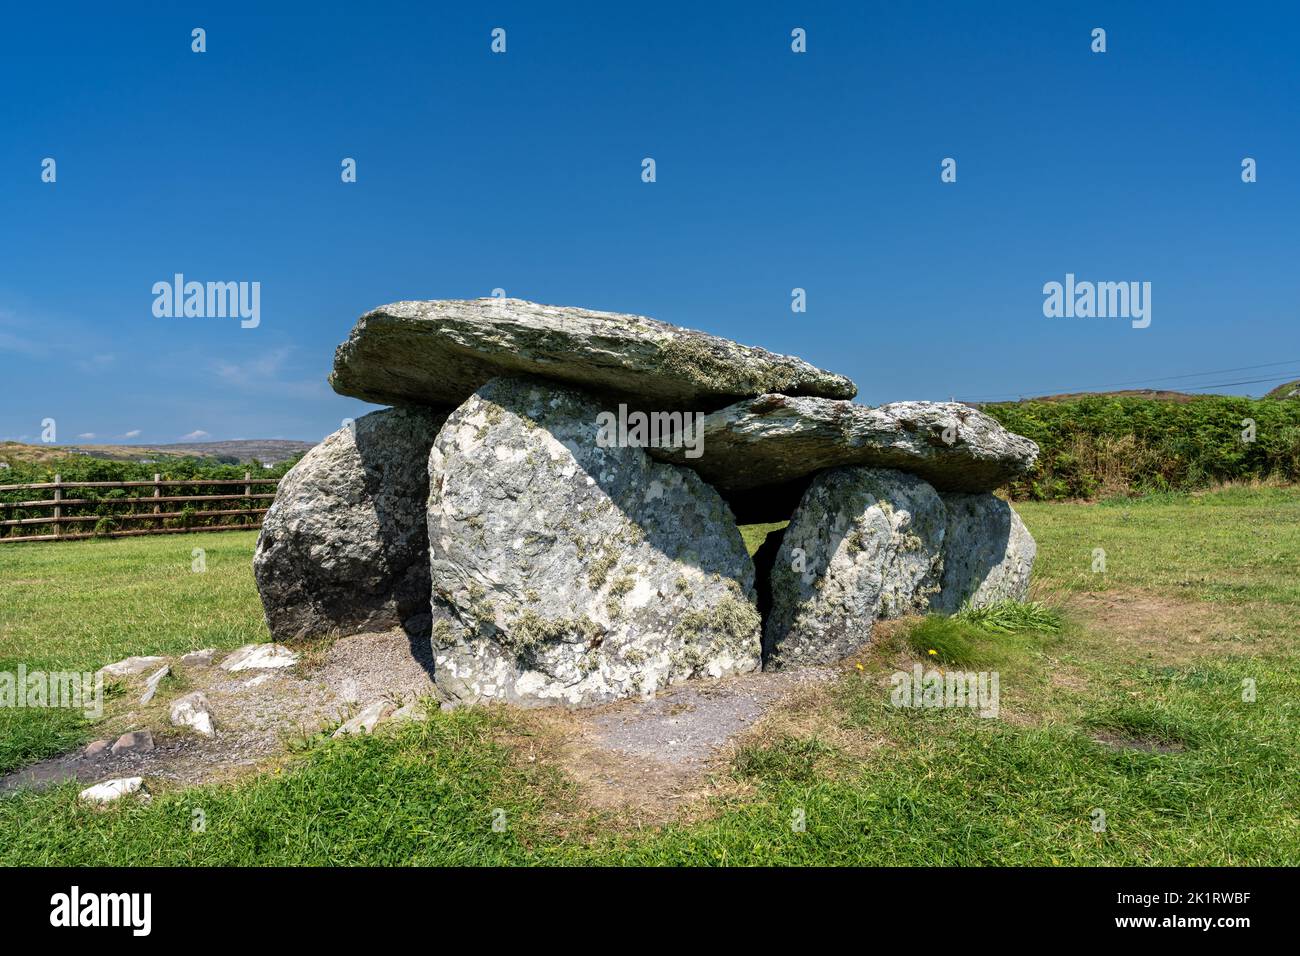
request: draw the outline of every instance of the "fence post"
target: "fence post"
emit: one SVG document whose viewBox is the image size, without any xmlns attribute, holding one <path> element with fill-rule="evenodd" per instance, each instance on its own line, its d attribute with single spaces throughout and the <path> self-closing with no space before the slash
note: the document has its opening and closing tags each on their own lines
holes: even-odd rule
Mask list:
<svg viewBox="0 0 1300 956">
<path fill-rule="evenodd" d="M 248 510 L 252 508 L 251 489 L 251 471 L 246 470 L 245 475 L 245 499 L 242 506 L 242 510 Z M 240 515 L 240 521 L 241 525 L 245 525 L 249 523 L 249 515 Z"/>
<path fill-rule="evenodd" d="M 154 483 L 153 496 L 156 499 L 161 496 L 161 473 L 155 473 L 153 479 Z M 160 504 L 155 503 L 153 507 L 153 512 L 156 516 L 161 513 L 161 509 Z M 163 522 L 161 518 L 157 518 L 155 524 L 155 528 L 163 528 Z"/>
<path fill-rule="evenodd" d="M 54 528 L 54 533 L 56 537 L 61 536 L 61 525 L 60 520 L 62 516 L 62 507 L 58 502 L 62 501 L 61 475 L 56 473 L 54 480 L 55 488 L 54 486 L 53 500 L 57 503 L 53 506 Z"/>
</svg>

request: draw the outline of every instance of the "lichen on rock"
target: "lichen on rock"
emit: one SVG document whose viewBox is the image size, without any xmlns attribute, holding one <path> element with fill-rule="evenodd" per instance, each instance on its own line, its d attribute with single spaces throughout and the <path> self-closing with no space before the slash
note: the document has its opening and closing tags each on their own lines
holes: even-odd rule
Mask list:
<svg viewBox="0 0 1300 956">
<path fill-rule="evenodd" d="M 584 393 L 533 379 L 503 378 L 490 381 L 451 415 L 431 449 L 428 518 L 433 598 L 435 681 L 451 700 L 584 704 L 640 694 L 697 676 L 718 676 L 754 670 L 760 666 L 760 622 L 754 603 L 753 568 L 734 520 L 715 492 L 689 470 L 654 462 L 638 447 L 601 447 L 596 440 L 599 403 Z M 487 430 L 481 428 L 492 408 L 502 410 Z"/>
<path fill-rule="evenodd" d="M 946 517 L 943 502 L 931 486 L 916 476 L 889 469 L 845 467 L 822 471 L 813 481 L 785 531 L 770 575 L 771 608 L 765 624 L 764 643 L 766 666 L 774 668 L 832 662 L 868 643 L 875 619 L 925 610 L 939 588 Z"/>
</svg>

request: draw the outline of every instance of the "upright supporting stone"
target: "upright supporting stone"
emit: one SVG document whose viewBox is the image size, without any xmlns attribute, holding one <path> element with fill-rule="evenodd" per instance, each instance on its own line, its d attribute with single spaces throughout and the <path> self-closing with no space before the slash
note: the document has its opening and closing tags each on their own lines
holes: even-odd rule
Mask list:
<svg viewBox="0 0 1300 956">
<path fill-rule="evenodd" d="M 404 626 L 417 632 L 428 628 L 429 580 L 425 512 L 428 491 L 427 452 L 446 414 L 424 409 L 390 409 L 369 414 L 340 429 L 311 451 L 281 480 L 274 502 L 264 518 L 254 560 L 254 571 L 270 631 L 278 641 Z"/>
<path fill-rule="evenodd" d="M 484 386 L 449 417 L 430 454 L 429 533 L 433 583 L 435 679 L 446 696 L 458 701 L 499 700 L 528 704 L 551 702 L 581 704 L 646 694 L 693 677 L 714 677 L 755 670 L 760 666 L 760 619 L 754 604 L 753 568 L 734 520 L 720 497 L 691 471 L 654 462 L 636 447 L 602 447 L 597 440 L 600 405 L 582 393 L 531 380 L 497 379 Z"/>
<path fill-rule="evenodd" d="M 773 668 L 832 662 L 858 649 L 870 640 L 874 619 L 925 610 L 939 586 L 945 528 L 945 508 L 938 494 L 922 479 L 895 470 L 847 467 L 820 472 L 810 486 L 784 534 L 771 576 L 772 607 L 765 625 L 764 646 L 766 666 Z"/>
<path fill-rule="evenodd" d="M 954 613 L 965 604 L 979 608 L 1006 599 L 1022 600 L 1027 596 L 1031 573 L 1036 554 L 1036 544 L 1023 522 L 1010 504 L 990 494 L 942 494 L 947 514 L 944 548 L 944 565 L 940 592 L 933 597 L 932 606 L 937 612 Z"/>
</svg>

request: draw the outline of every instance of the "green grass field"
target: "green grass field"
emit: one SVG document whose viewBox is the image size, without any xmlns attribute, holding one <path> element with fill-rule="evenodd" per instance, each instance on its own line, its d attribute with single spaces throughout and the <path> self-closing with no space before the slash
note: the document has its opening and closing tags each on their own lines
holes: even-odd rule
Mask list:
<svg viewBox="0 0 1300 956">
<path fill-rule="evenodd" d="M 718 775 L 719 793 L 663 827 L 633 829 L 619 813 L 591 809 L 556 761 L 519 759 L 519 740 L 542 741 L 530 716 L 500 709 L 441 714 L 395 732 L 314 744 L 285 769 L 236 784 L 170 792 L 158 787 L 153 803 L 95 812 L 77 805 L 75 785 L 0 800 L 0 864 L 495 864 L 512 863 L 677 864 L 1045 864 L 1292 865 L 1300 855 L 1300 663 L 1294 634 L 1300 599 L 1300 489 L 1227 489 L 1206 494 L 1090 504 L 1018 504 L 1040 547 L 1033 596 L 1064 613 L 1061 629 L 999 632 L 964 622 L 958 644 L 966 668 L 1000 673 L 1002 714 L 995 720 L 953 710 L 891 707 L 888 675 L 952 637 L 946 621 L 879 628 L 879 639 L 829 687 L 774 715 Z M 249 566 L 254 536 L 240 533 L 0 547 L 0 664 L 90 669 L 129 654 L 232 645 L 266 638 Z M 85 740 L 91 728 L 49 712 L 0 712 L 0 764 L 9 767 Z M 193 547 L 206 548 L 207 572 L 190 571 Z M 1105 572 L 1093 571 L 1099 547 L 1105 551 Z M 202 810 L 207 829 L 196 833 L 194 810 Z"/>
</svg>

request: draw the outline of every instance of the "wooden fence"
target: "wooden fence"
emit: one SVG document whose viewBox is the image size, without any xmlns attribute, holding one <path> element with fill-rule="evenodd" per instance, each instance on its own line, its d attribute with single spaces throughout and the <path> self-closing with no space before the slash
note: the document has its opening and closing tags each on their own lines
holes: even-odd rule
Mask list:
<svg viewBox="0 0 1300 956">
<path fill-rule="evenodd" d="M 186 479 L 164 480 L 156 473 L 153 481 L 63 482 L 57 473 L 54 482 L 0 485 L 0 493 L 25 492 L 47 492 L 49 496 L 17 501 L 0 500 L 0 542 L 74 540 L 98 537 L 120 537 L 159 534 L 258 529 L 276 490 L 254 493 L 254 486 L 278 486 L 279 478 L 252 478 L 248 471 L 242 479 Z M 218 488 L 217 494 L 164 494 L 166 490 L 203 489 Z M 24 517 L 12 517 L 16 512 L 48 509 L 50 513 Z M 52 533 L 25 534 L 28 529 L 37 530 L 52 525 Z M 113 491 L 131 489 L 127 494 L 102 497 L 103 491 Z M 214 505 L 214 510 L 198 510 L 190 504 Z M 127 523 L 142 523 L 142 527 L 122 527 Z M 71 498 L 64 492 L 75 489 Z"/>
</svg>

